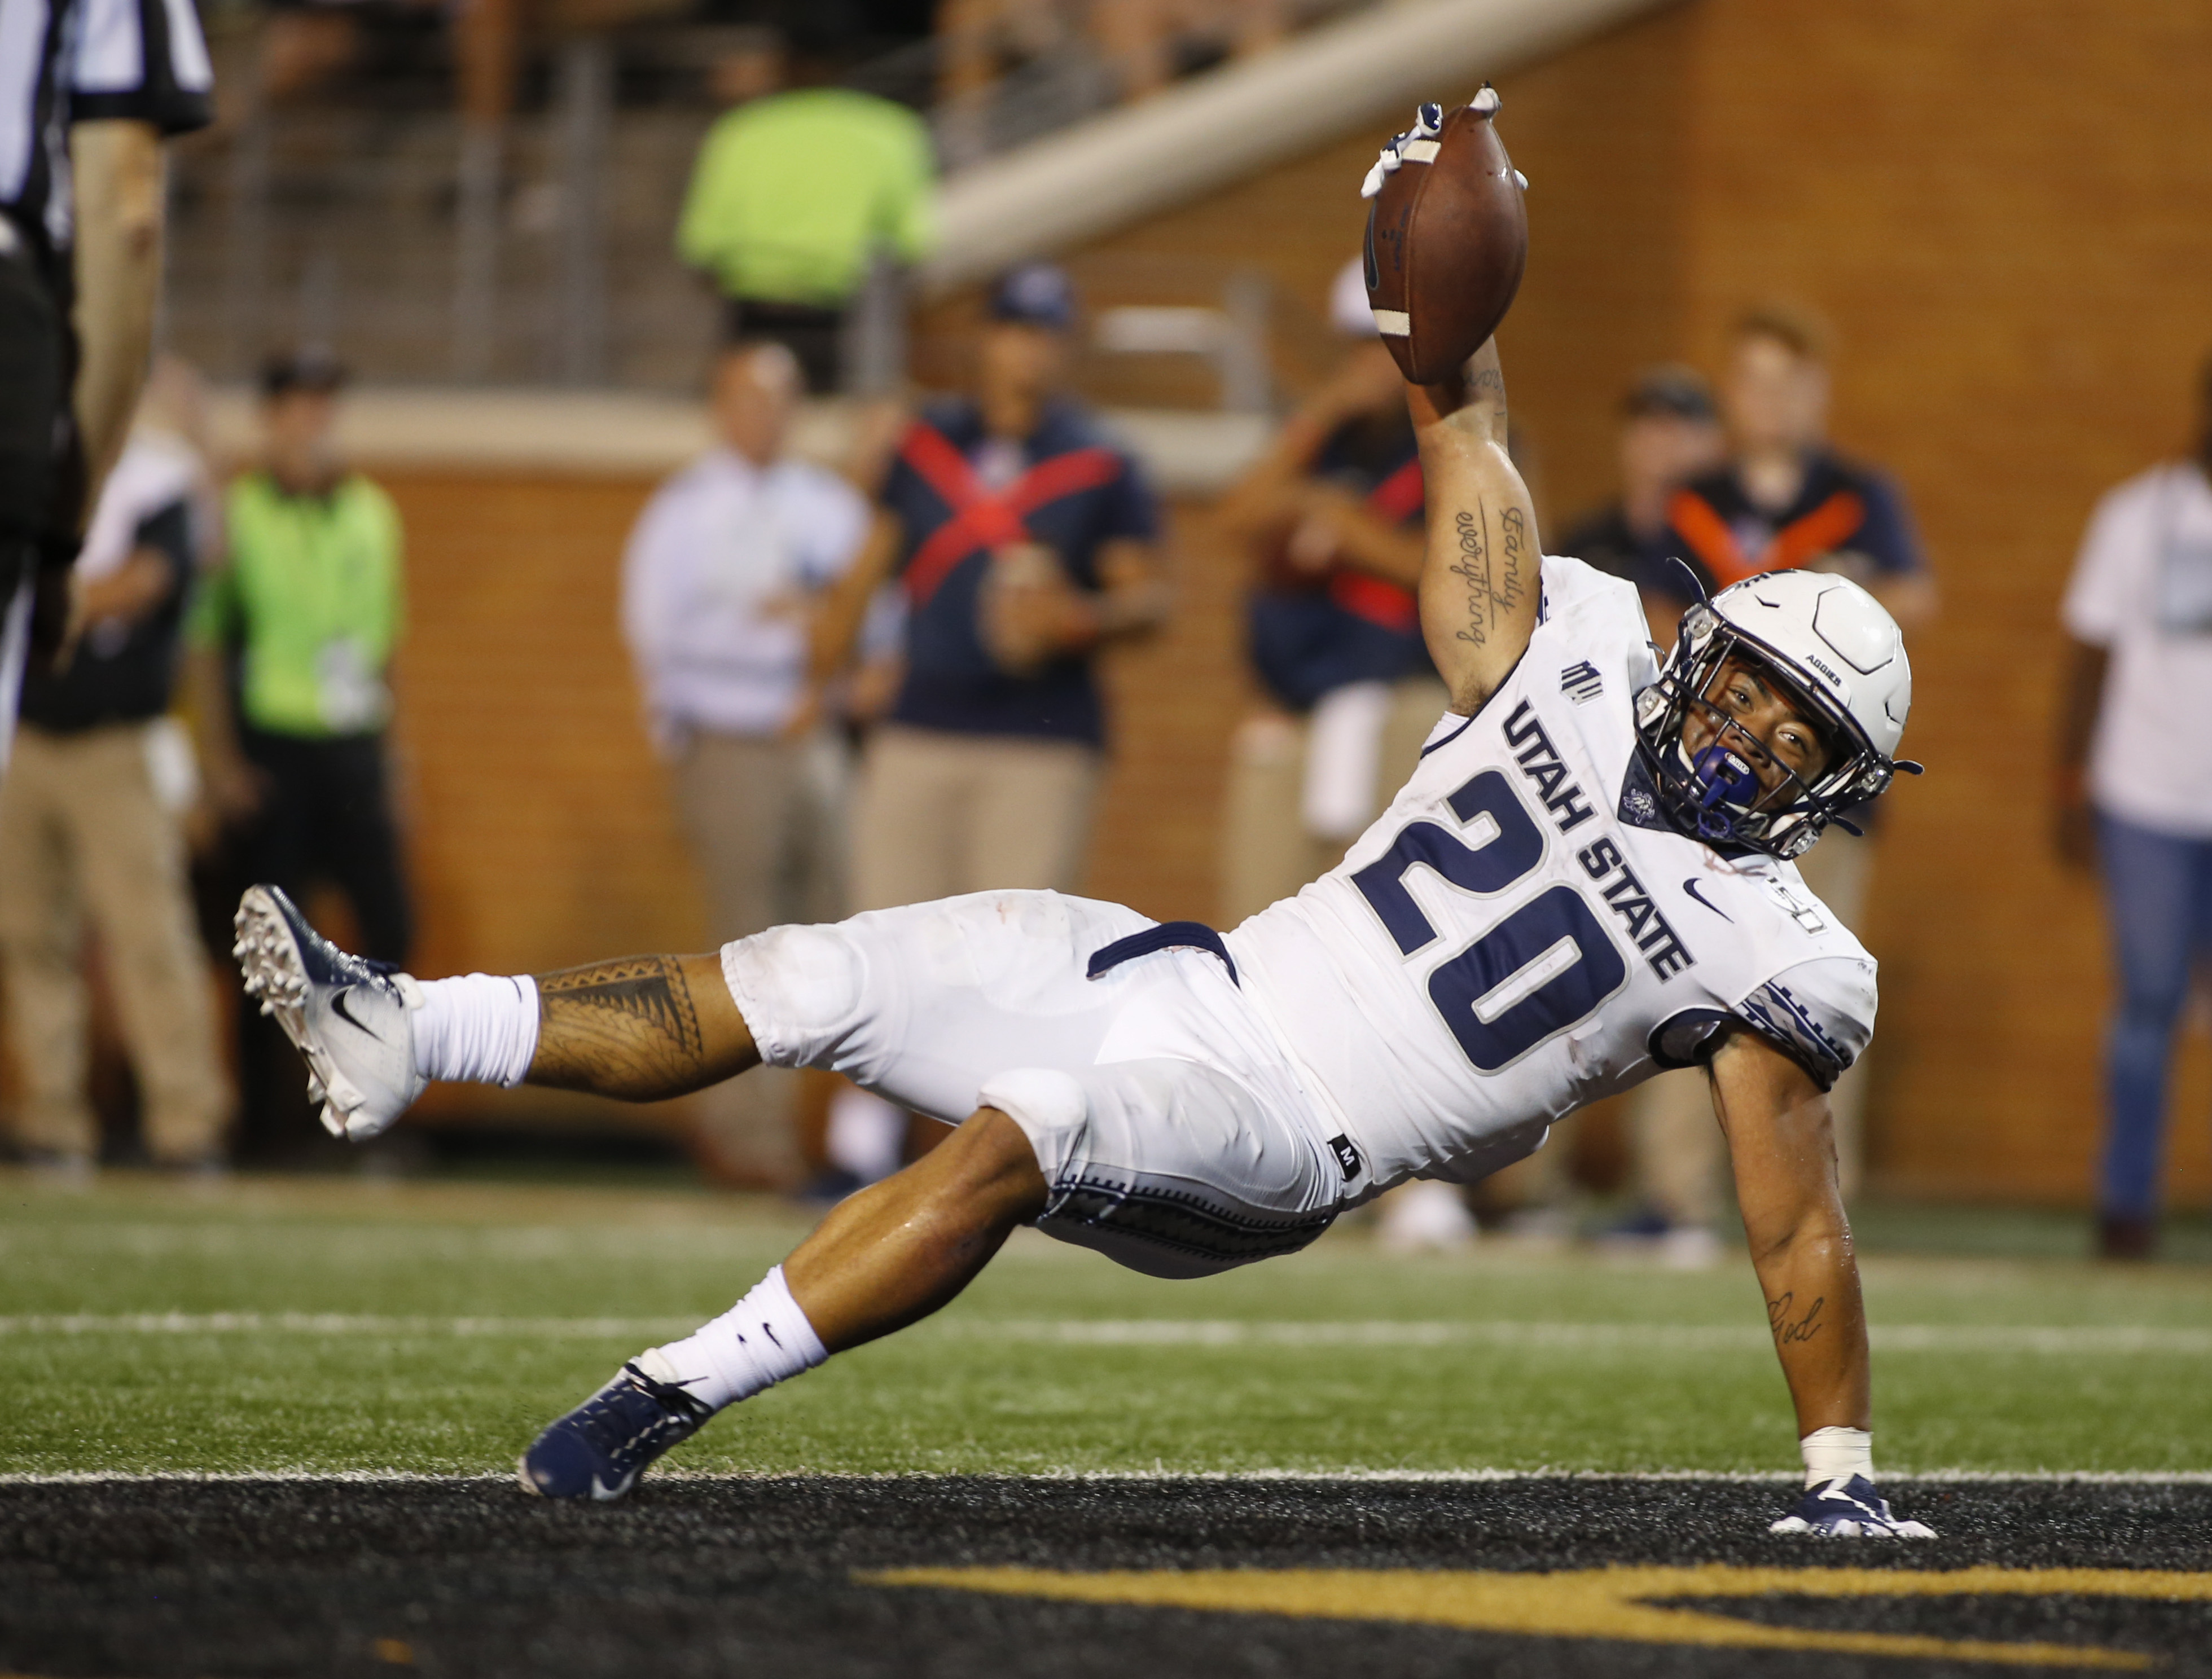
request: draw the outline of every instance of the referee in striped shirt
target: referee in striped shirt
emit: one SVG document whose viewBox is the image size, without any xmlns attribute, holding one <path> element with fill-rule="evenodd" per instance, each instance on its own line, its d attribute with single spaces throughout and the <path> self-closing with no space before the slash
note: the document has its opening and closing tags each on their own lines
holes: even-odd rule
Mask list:
<svg viewBox="0 0 2212 1679">
<path fill-rule="evenodd" d="M 26 662 L 61 646 L 68 617 L 68 581 L 86 515 L 124 441 L 146 368 L 161 270 L 164 139 L 204 125 L 211 118 L 211 64 L 191 0 L 0 0 L 0 773 L 4 771 Z"/>
</svg>

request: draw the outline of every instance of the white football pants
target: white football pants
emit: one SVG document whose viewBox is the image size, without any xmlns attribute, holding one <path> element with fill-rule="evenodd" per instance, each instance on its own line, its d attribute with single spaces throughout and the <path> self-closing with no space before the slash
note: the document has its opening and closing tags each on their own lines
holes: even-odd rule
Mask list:
<svg viewBox="0 0 2212 1679">
<path fill-rule="evenodd" d="M 1121 906 L 1042 891 L 1000 891 L 861 914 L 837 924 L 777 928 L 722 948 L 725 979 L 766 1060 L 774 1065 L 828 1067 L 896 1103 L 956 1124 L 985 1104 L 1005 1111 L 1030 1138 L 1052 1196 L 1038 1227 L 1152 1276 L 1202 1276 L 1306 1246 L 1372 1184 L 1355 1150 L 1336 1149 L 1274 1032 L 1213 954 L 1194 949 L 1159 949 L 1088 978 L 1091 953 L 1156 924 Z"/>
</svg>

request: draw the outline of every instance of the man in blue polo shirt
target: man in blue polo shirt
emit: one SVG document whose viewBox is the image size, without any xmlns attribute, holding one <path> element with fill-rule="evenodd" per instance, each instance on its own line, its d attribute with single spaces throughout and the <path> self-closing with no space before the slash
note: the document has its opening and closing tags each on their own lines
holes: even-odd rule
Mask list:
<svg viewBox="0 0 2212 1679">
<path fill-rule="evenodd" d="M 844 663 L 866 604 L 882 583 L 895 578 L 907 603 L 904 682 L 889 716 L 868 742 L 854 812 L 853 887 L 856 907 L 871 910 L 995 888 L 1075 888 L 1082 869 L 1104 739 L 1104 714 L 1093 665 L 1103 644 L 1157 627 L 1167 612 L 1158 505 L 1132 460 L 1060 385 L 1076 312 L 1073 288 L 1059 269 L 1033 264 L 1012 271 L 996 286 L 979 348 L 975 395 L 927 403 L 906 428 L 882 488 L 878 519 L 867 548 L 819 621 L 814 673 L 825 678 Z"/>
</svg>

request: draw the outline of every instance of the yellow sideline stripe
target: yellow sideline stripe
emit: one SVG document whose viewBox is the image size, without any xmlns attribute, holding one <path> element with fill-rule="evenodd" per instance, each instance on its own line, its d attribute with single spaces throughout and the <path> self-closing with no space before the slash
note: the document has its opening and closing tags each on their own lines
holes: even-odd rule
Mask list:
<svg viewBox="0 0 2212 1679">
<path fill-rule="evenodd" d="M 1715 1564 L 1686 1567 L 1629 1567 L 1550 1573 L 1335 1569 L 1071 1572 L 1016 1567 L 919 1567 L 855 1573 L 861 1584 L 948 1589 L 1073 1601 L 1324 1618 L 1399 1621 L 1537 1636 L 1593 1638 L 1656 1644 L 1812 1650 L 2033 1665 L 2140 1670 L 2154 1664 L 2149 1655 L 2108 1648 L 1776 1627 L 1645 1601 L 1683 1597 L 1742 1597 L 1773 1594 L 1836 1597 L 2075 1594 L 2183 1602 L 2212 1602 L 2212 1573 L 2079 1568 L 2022 1569 L 1987 1567 L 1940 1572 L 1838 1568 L 1746 1567 Z"/>
</svg>

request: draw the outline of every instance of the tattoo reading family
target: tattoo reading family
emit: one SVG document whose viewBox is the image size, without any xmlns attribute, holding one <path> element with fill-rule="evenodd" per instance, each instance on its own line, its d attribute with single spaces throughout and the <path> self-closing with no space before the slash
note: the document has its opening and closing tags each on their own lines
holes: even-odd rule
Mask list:
<svg viewBox="0 0 2212 1679">
<path fill-rule="evenodd" d="M 1528 552 L 1522 510 L 1509 506 L 1500 515 L 1504 565 L 1502 579 L 1493 576 L 1486 510 L 1479 519 L 1476 512 L 1462 509 L 1455 514 L 1455 525 L 1461 557 L 1449 567 L 1467 585 L 1467 626 L 1455 633 L 1457 638 L 1481 646 L 1487 644 L 1492 626 L 1499 616 L 1512 612 L 1525 597 L 1521 567 Z"/>
</svg>

